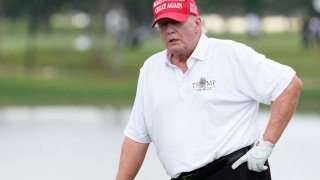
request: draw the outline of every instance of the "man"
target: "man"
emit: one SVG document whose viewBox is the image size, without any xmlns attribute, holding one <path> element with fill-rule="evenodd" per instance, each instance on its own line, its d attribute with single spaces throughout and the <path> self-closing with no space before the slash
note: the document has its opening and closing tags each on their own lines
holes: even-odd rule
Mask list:
<svg viewBox="0 0 320 180">
<path fill-rule="evenodd" d="M 203 23 L 194 0 L 156 0 L 153 5 L 154 21 L 152 27 L 157 27 L 166 50 L 151 56 L 144 64 L 140 71 L 137 92 L 133 109 L 125 131 L 125 137 L 122 148 L 117 180 L 133 180 L 142 164 L 150 142 L 153 142 L 160 160 L 167 173 L 172 179 L 229 180 L 271 179 L 267 160 L 277 142 L 292 116 L 296 107 L 302 83 L 291 68 L 268 59 L 245 45 L 231 41 L 208 38 L 203 32 Z M 263 135 L 258 131 L 257 121 L 259 103 L 270 104 L 272 108 L 270 119 Z"/>
</svg>

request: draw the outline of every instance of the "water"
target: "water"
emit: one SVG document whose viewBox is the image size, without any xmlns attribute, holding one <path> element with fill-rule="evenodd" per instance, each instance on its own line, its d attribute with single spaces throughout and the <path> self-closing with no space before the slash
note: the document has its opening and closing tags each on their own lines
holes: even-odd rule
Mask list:
<svg viewBox="0 0 320 180">
<path fill-rule="evenodd" d="M 110 180 L 114 179 L 117 169 L 121 145 L 123 138 L 123 131 L 130 112 L 130 108 L 117 109 L 109 107 L 8 107 L 0 109 L 0 180 L 7 180 Z M 271 168 L 273 180 L 299 180 L 303 179 L 308 180 L 319 180 L 318 169 L 320 146 L 320 115 L 307 115 L 297 114 L 294 117 L 276 147 L 270 159 Z M 155 153 L 154 147 L 151 144 L 146 159 L 136 179 L 139 180 L 164 180 L 169 178 L 165 173 L 158 160 Z M 259 115 L 259 120 L 261 128 L 265 127 L 268 117 L 266 111 Z"/>
</svg>

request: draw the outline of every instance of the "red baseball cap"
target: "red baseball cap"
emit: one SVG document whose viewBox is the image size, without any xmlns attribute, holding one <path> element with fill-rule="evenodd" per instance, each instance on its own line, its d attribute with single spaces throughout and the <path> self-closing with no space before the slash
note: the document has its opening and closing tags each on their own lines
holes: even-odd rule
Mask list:
<svg viewBox="0 0 320 180">
<path fill-rule="evenodd" d="M 179 22 L 183 22 L 187 20 L 190 15 L 199 16 L 200 12 L 194 0 L 155 0 L 153 4 L 153 8 L 154 20 L 152 26 L 153 29 L 158 20 L 162 19 L 163 18 L 167 18 L 172 19 Z"/>
</svg>

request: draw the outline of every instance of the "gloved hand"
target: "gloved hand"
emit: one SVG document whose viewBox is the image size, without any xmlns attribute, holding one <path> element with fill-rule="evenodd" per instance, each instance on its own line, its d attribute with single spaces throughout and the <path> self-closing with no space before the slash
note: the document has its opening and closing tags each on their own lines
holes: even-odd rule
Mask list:
<svg viewBox="0 0 320 180">
<path fill-rule="evenodd" d="M 246 162 L 247 162 L 248 166 L 248 169 L 253 171 L 260 172 L 265 170 L 269 168 L 268 167 L 264 165 L 267 160 L 271 154 L 273 150 L 274 146 L 275 145 L 267 141 L 262 140 L 258 140 L 250 150 L 244 155 L 235 162 L 232 165 L 232 169 L 235 169 L 242 164 Z"/>
</svg>

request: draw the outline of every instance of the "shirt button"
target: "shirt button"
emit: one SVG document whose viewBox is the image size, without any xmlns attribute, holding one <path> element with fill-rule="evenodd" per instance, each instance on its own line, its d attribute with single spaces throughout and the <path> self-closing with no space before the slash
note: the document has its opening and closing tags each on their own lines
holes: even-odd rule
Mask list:
<svg viewBox="0 0 320 180">
<path fill-rule="evenodd" d="M 180 85 L 179 90 L 179 94 L 182 99 L 185 99 L 187 95 L 187 89 L 186 85 L 182 85 L 184 84 Z"/>
</svg>

